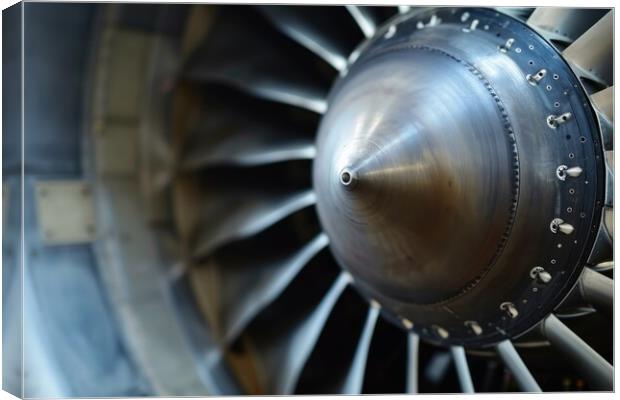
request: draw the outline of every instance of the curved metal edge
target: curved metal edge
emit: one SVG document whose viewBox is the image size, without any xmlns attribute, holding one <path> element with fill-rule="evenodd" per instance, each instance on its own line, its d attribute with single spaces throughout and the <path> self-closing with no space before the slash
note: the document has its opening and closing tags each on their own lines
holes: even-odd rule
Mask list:
<svg viewBox="0 0 620 400">
<path fill-rule="evenodd" d="M 195 338 L 191 338 L 188 331 L 195 321 L 183 320 L 186 315 L 178 311 L 186 307 L 185 299 L 176 292 L 179 288 L 170 278 L 170 270 L 173 266 L 165 262 L 174 258 L 170 255 L 164 255 L 156 234 L 147 223 L 148 215 L 143 203 L 141 182 L 137 170 L 130 173 L 104 177 L 96 161 L 95 132 L 105 114 L 102 103 L 102 93 L 106 86 L 103 78 L 105 63 L 98 60 L 108 49 L 109 32 L 117 32 L 123 28 L 116 25 L 114 5 L 104 6 L 96 28 L 93 62 L 88 74 L 93 85 L 85 89 L 84 132 L 82 149 L 85 177 L 93 183 L 96 206 L 96 217 L 103 233 L 94 245 L 97 267 L 124 336 L 129 352 L 150 385 L 154 395 L 210 395 L 237 391 L 230 389 L 237 387 L 221 362 L 221 357 L 204 357 L 204 352 L 197 351 Z M 151 35 L 148 52 L 152 62 L 165 41 L 163 36 Z M 150 117 L 143 113 L 132 128 L 136 137 L 140 135 L 140 122 Z M 145 76 L 145 87 L 152 84 L 153 70 L 149 70 Z M 146 108 L 146 112 L 161 112 Z M 155 61 L 153 68 L 159 67 Z"/>
</svg>

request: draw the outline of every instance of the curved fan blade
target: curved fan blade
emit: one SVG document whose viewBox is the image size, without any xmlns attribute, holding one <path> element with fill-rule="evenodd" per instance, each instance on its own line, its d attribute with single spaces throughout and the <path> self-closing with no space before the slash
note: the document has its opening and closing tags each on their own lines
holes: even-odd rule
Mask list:
<svg viewBox="0 0 620 400">
<path fill-rule="evenodd" d="M 612 150 L 611 157 L 606 154 L 607 163 L 613 171 L 613 141 L 614 131 L 613 127 L 614 121 L 613 103 L 614 93 L 614 87 L 612 86 L 593 94 L 592 94 L 590 98 L 598 114 L 600 123 L 604 147 L 605 150 Z"/>
<path fill-rule="evenodd" d="M 418 366 L 419 340 L 419 336 L 414 333 L 408 333 L 407 352 L 407 370 L 406 389 L 407 393 L 418 393 L 418 379 L 419 371 Z"/>
<path fill-rule="evenodd" d="M 611 86 L 607 88 L 596 93 L 592 94 L 591 99 L 596 109 L 609 121 L 613 124 L 614 118 L 613 106 L 614 92 L 614 88 L 615 87 Z"/>
<path fill-rule="evenodd" d="M 608 232 L 610 236 L 612 241 L 613 241 L 614 237 L 614 212 L 613 208 L 609 207 L 605 207 L 603 212 L 604 212 L 603 220 L 605 227 Z"/>
<path fill-rule="evenodd" d="M 605 86 L 609 86 L 613 84 L 613 11 L 610 11 L 567 48 L 563 53 L 564 57 L 568 60 L 580 76 L 591 80 Z"/>
<path fill-rule="evenodd" d="M 358 25 L 360 29 L 366 38 L 372 37 L 375 32 L 377 27 L 376 23 L 367 8 L 362 6 L 348 5 L 345 6 L 351 15 Z"/>
<path fill-rule="evenodd" d="M 327 236 L 321 233 L 301 248 L 291 249 L 284 254 L 275 256 L 270 252 L 265 254 L 264 248 L 269 245 L 270 236 L 257 245 L 253 243 L 247 248 L 239 245 L 223 256 L 216 255 L 205 268 L 211 269 L 212 276 L 205 278 L 217 283 L 217 287 L 213 292 L 219 297 L 213 302 L 219 305 L 217 324 L 220 332 L 227 343 L 234 341 L 238 335 L 257 314 L 281 294 L 299 272 L 312 258 L 327 246 L 328 242 Z"/>
<path fill-rule="evenodd" d="M 254 115 L 253 110 L 242 107 L 231 107 L 214 104 L 209 106 L 208 118 L 204 119 L 191 136 L 186 153 L 183 157 L 183 168 L 194 169 L 224 165 L 256 166 L 291 160 L 313 159 L 315 154 L 314 140 L 308 135 L 303 135 L 292 131 L 299 128 L 289 127 L 279 121 L 270 121 L 263 117 Z M 244 111 L 245 118 L 239 118 L 239 109 Z"/>
<path fill-rule="evenodd" d="M 517 19 L 524 21 L 531 15 L 534 9 L 529 7 L 496 7 L 496 9 Z"/>
<path fill-rule="evenodd" d="M 279 134 L 265 132 L 257 135 L 247 135 L 243 133 L 233 134 L 222 139 L 216 144 L 207 144 L 203 143 L 199 146 L 192 146 L 185 159 L 184 167 L 190 169 L 197 169 L 206 167 L 222 165 L 257 166 L 292 160 L 310 160 L 314 158 L 316 151 L 313 140 L 306 138 L 284 138 Z"/>
<path fill-rule="evenodd" d="M 578 283 L 579 290 L 581 297 L 585 302 L 604 314 L 611 317 L 613 314 L 613 283 L 614 285 L 613 279 L 609 278 L 602 274 L 586 267 L 583 271 Z"/>
<path fill-rule="evenodd" d="M 343 70 L 346 65 L 348 55 L 351 49 L 339 39 L 337 35 L 326 26 L 325 19 L 329 19 L 329 14 L 334 10 L 318 10 L 322 7 L 315 6 L 311 7 L 279 6 L 265 5 L 267 6 L 259 6 L 262 13 L 266 15 L 277 28 L 290 38 L 320 57 L 334 68 L 339 71 Z"/>
<path fill-rule="evenodd" d="M 473 393 L 475 392 L 464 348 L 461 346 L 452 346 L 451 349 L 452 356 L 454 361 L 462 392 L 467 393 Z"/>
<path fill-rule="evenodd" d="M 538 7 L 530 16 L 527 21 L 527 24 L 535 29 L 549 40 L 570 44 L 574 41 L 598 21 L 608 11 L 601 9 L 585 9 L 554 7 Z"/>
<path fill-rule="evenodd" d="M 592 267 L 590 268 L 593 270 L 600 273 L 612 270 L 614 269 L 614 262 L 612 261 L 606 261 L 608 262 L 603 262 Z"/>
<path fill-rule="evenodd" d="M 497 352 L 505 364 L 512 373 L 521 390 L 527 392 L 541 392 L 541 389 L 529 370 L 517 352 L 510 340 L 504 340 L 496 345 Z"/>
<path fill-rule="evenodd" d="M 268 333 L 261 337 L 259 346 L 263 351 L 260 356 L 264 369 L 270 372 L 266 378 L 267 384 L 272 394 L 292 394 L 301 372 L 321 333 L 326 322 L 334 306 L 346 287 L 350 282 L 350 276 L 342 272 L 314 310 L 296 321 L 292 327 L 281 334 Z"/>
<path fill-rule="evenodd" d="M 323 113 L 326 109 L 326 98 L 329 82 L 317 72 L 313 73 L 307 62 L 304 69 L 301 64 L 308 56 L 298 51 L 290 44 L 282 42 L 283 38 L 278 34 L 274 34 L 267 29 L 260 30 L 260 23 L 255 16 L 242 14 L 219 17 L 217 24 L 203 42 L 187 60 L 184 70 L 184 77 L 191 80 L 210 83 L 221 83 L 233 86 L 259 97 L 269 100 L 307 109 L 317 113 Z"/>
<path fill-rule="evenodd" d="M 374 331 L 380 311 L 380 307 L 376 304 L 373 303 L 369 308 L 366 320 L 361 337 L 360 337 L 355 355 L 340 391 L 343 394 L 361 394 L 369 349 Z"/>
<path fill-rule="evenodd" d="M 291 214 L 315 203 L 315 193 L 310 190 L 286 194 L 272 195 L 233 194 L 213 193 L 204 199 L 205 214 L 203 214 L 203 220 L 210 222 L 201 226 L 195 245 L 194 257 L 201 258 L 209 254 L 218 247 L 228 242 L 250 236 L 259 232 L 279 221 Z"/>
<path fill-rule="evenodd" d="M 573 365 L 583 373 L 592 385 L 594 389 L 601 390 L 613 390 L 614 368 L 605 359 L 598 354 L 580 338 L 567 327 L 557 318 L 551 314 L 542 323 L 543 332 L 550 342 L 566 355 L 565 356 L 571 360 Z"/>
</svg>

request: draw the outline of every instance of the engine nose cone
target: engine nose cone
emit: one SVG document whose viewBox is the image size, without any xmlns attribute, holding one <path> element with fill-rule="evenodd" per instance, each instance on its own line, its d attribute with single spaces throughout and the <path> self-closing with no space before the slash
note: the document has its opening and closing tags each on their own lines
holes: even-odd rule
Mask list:
<svg viewBox="0 0 620 400">
<path fill-rule="evenodd" d="M 313 174 L 319 219 L 330 240 L 330 249 L 341 267 L 350 272 L 355 287 L 368 299 L 377 301 L 387 317 L 431 341 L 484 346 L 520 334 L 532 327 L 556 307 L 573 285 L 587 259 L 600 218 L 600 206 L 603 193 L 601 151 L 598 126 L 579 81 L 555 49 L 521 23 L 490 10 L 440 9 L 399 17 L 377 31 L 376 36 L 362 46 L 355 61 L 333 87 L 319 128 Z M 583 172 L 569 179 L 556 171 L 571 167 Z"/>
<path fill-rule="evenodd" d="M 353 71 L 336 91 L 320 128 L 317 157 L 314 177 L 322 223 L 330 236 L 333 250 L 339 261 L 357 278 L 377 290 L 405 302 L 425 304 L 439 302 L 464 292 L 493 264 L 502 245 L 512 217 L 516 180 L 514 144 L 505 128 L 501 109 L 481 78 L 464 65 L 440 52 L 424 50 L 406 50 L 380 56 Z"/>
</svg>

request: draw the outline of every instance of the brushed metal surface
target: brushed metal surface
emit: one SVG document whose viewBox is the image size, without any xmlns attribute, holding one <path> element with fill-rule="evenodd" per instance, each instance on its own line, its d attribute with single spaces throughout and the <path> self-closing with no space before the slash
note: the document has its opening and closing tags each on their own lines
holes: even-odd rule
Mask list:
<svg viewBox="0 0 620 400">
<path fill-rule="evenodd" d="M 512 144 L 504 132 L 505 121 L 493 95 L 475 72 L 448 55 L 427 49 L 409 49 L 379 56 L 350 73 L 346 81 L 331 98 L 330 111 L 321 124 L 318 141 L 318 154 L 315 165 L 315 182 L 322 224 L 333 239 L 332 249 L 338 258 L 356 277 L 403 301 L 422 304 L 439 302 L 465 291 L 494 261 L 511 218 L 511 208 L 515 200 Z M 346 169 L 350 170 L 356 183 L 354 188 L 341 183 L 341 172 Z M 444 251 L 449 242 L 450 252 Z"/>
<path fill-rule="evenodd" d="M 313 177 L 319 220 L 330 240 L 330 247 L 341 267 L 351 273 L 354 286 L 368 299 L 380 302 L 386 318 L 434 343 L 485 347 L 522 334 L 541 320 L 561 301 L 578 277 L 599 225 L 604 176 L 599 128 L 593 110 L 586 107 L 587 95 L 557 49 L 521 22 L 491 10 L 469 9 L 436 9 L 398 16 L 381 27 L 372 39 L 364 43 L 330 93 L 327 110 L 319 127 Z M 580 168 L 585 172 L 564 182 L 555 175 L 560 164 Z M 528 274 L 536 266 L 543 266 L 553 279 L 543 285 Z M 548 227 L 557 217 L 573 228 L 556 233 Z M 547 120 L 566 118 L 552 127 Z M 527 79 L 545 70 L 539 80 Z"/>
</svg>

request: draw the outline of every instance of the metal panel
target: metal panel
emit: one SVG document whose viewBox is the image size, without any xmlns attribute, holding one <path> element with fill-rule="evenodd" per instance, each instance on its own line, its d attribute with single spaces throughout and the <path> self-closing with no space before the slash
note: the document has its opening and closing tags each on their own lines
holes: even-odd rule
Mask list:
<svg viewBox="0 0 620 400">
<path fill-rule="evenodd" d="M 38 215 L 39 231 L 43 243 L 49 245 L 70 244 L 94 241 L 96 233 L 91 184 L 81 181 L 38 181 L 36 185 L 36 207 Z"/>
<path fill-rule="evenodd" d="M 95 148 L 97 167 L 100 174 L 106 176 L 132 175 L 137 173 L 138 141 L 138 125 L 129 123 L 102 122 L 101 126 L 97 127 L 95 136 L 96 144 Z"/>
</svg>

